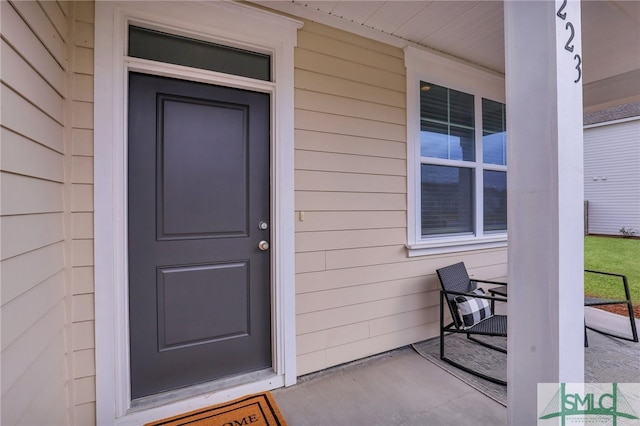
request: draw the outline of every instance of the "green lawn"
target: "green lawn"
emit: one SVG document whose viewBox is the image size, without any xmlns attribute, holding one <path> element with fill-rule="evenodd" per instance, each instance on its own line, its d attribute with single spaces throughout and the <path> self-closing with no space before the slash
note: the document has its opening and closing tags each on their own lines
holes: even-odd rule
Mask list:
<svg viewBox="0 0 640 426">
<path fill-rule="evenodd" d="M 620 274 L 627 276 L 633 302 L 640 305 L 640 239 L 620 238 L 588 236 L 585 240 L 585 269 L 596 270 Z M 586 274 L 585 275 L 585 293 L 602 297 L 623 298 L 624 292 L 620 277 L 614 282 L 609 279 L 604 279 L 594 274 Z"/>
</svg>

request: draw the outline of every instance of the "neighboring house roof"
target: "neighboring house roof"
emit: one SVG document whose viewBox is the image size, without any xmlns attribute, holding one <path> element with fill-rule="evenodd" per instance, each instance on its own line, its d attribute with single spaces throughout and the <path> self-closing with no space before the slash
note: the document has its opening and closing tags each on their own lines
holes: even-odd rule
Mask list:
<svg viewBox="0 0 640 426">
<path fill-rule="evenodd" d="M 622 119 L 631 117 L 640 116 L 640 102 L 634 102 L 611 107 L 602 110 L 584 114 L 584 125 L 588 125 Z"/>
</svg>

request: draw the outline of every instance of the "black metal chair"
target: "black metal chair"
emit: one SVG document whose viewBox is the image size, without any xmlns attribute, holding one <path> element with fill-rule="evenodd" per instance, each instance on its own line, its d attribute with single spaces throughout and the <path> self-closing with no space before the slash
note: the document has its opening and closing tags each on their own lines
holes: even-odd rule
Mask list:
<svg viewBox="0 0 640 426">
<path fill-rule="evenodd" d="M 446 362 L 469 373 L 498 384 L 506 385 L 506 382 L 470 368 L 455 361 L 446 356 L 445 345 L 445 335 L 451 333 L 466 334 L 468 339 L 491 349 L 506 353 L 505 349 L 499 347 L 475 338 L 474 336 L 507 336 L 507 315 L 493 315 L 474 324 L 465 324 L 459 313 L 459 304 L 467 300 L 481 304 L 484 299 L 490 302 L 501 301 L 506 303 L 507 299 L 483 294 L 472 293 L 478 289 L 477 283 L 484 283 L 498 285 L 506 285 L 506 283 L 483 280 L 470 279 L 463 261 L 437 270 L 441 287 L 440 308 L 440 358 Z M 444 304 L 447 305 L 452 319 L 450 323 L 445 325 L 444 318 Z"/>
<path fill-rule="evenodd" d="M 600 328 L 594 327 L 585 323 L 585 327 L 596 332 L 613 337 L 621 339 L 635 342 L 639 341 L 630 293 L 627 278 L 625 275 L 592 270 L 585 270 L 586 273 L 596 274 L 604 276 L 615 277 L 620 278 L 625 291 L 625 299 L 610 299 L 595 297 L 585 296 L 584 301 L 584 305 L 588 307 L 592 307 L 608 305 L 626 305 L 631 327 L 631 337 L 613 333 Z M 588 346 L 588 342 L 585 329 L 585 346 Z"/>
</svg>

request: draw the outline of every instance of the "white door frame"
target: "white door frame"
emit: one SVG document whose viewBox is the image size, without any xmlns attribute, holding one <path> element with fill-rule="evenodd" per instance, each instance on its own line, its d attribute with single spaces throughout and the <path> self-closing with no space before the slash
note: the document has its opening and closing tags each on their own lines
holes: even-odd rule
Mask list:
<svg viewBox="0 0 640 426">
<path fill-rule="evenodd" d="M 246 394 L 294 384 L 296 380 L 294 260 L 294 75 L 293 54 L 300 22 L 251 7 L 230 2 L 101 2 L 95 4 L 94 156 L 95 318 L 96 344 L 96 400 L 97 424 L 139 424 L 235 398 Z M 127 269 L 126 172 L 127 84 L 129 70 L 269 93 L 272 100 L 271 168 L 272 242 L 272 319 L 274 375 L 254 382 L 196 396 L 176 402 L 169 400 L 152 408 L 131 409 L 130 395 Z M 127 29 L 129 21 L 174 33 L 271 54 L 273 82 L 267 82 L 185 67 L 126 57 Z"/>
</svg>

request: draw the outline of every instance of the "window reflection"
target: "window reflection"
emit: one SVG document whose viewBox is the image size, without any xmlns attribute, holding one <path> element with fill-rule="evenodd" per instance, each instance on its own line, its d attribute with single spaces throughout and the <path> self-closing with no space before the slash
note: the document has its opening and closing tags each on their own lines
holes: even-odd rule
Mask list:
<svg viewBox="0 0 640 426">
<path fill-rule="evenodd" d="M 484 231 L 505 231 L 507 228 L 507 183 L 506 172 L 485 170 L 483 173 L 483 201 L 484 223 Z"/>
<path fill-rule="evenodd" d="M 483 135 L 483 163 L 488 164 L 507 165 L 506 152 L 506 113 L 504 104 L 486 99 L 482 99 Z"/>
<path fill-rule="evenodd" d="M 475 161 L 474 100 L 472 95 L 424 82 L 421 82 L 420 104 L 421 116 L 421 156 L 426 157 L 468 161 Z"/>
</svg>

